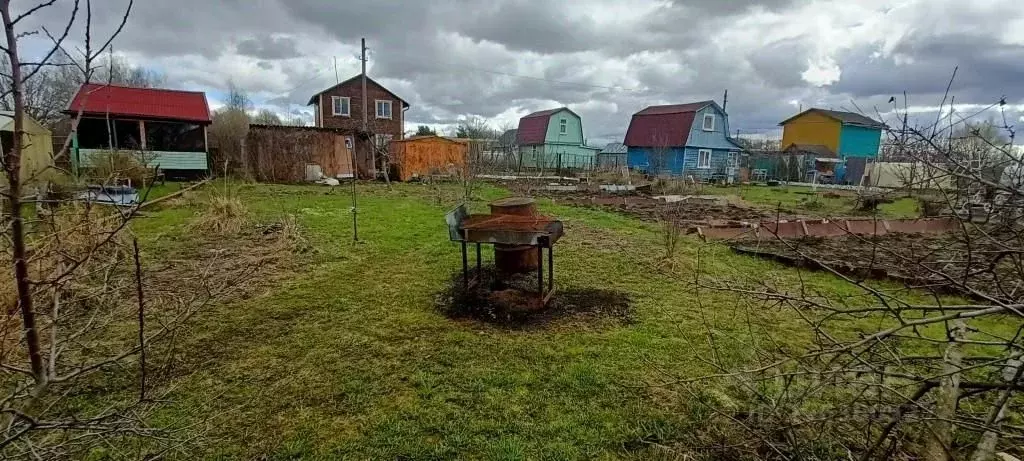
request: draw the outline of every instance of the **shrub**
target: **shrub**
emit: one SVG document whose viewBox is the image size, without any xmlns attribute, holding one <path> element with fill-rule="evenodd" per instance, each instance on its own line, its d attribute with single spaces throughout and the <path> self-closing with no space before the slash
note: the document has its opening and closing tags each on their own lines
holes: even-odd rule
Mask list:
<svg viewBox="0 0 1024 461">
<path fill-rule="evenodd" d="M 90 159 L 89 167 L 85 169 L 85 177 L 87 181 L 105 184 L 114 184 L 125 180 L 130 181 L 133 186 L 140 187 L 145 186 L 152 178 L 153 172 L 147 168 L 143 153 L 131 151 L 115 150 L 93 154 Z"/>
</svg>

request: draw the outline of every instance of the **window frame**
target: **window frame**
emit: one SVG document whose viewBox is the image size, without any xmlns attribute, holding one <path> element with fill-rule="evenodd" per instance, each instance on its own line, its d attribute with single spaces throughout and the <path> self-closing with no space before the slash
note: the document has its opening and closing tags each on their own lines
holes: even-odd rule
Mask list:
<svg viewBox="0 0 1024 461">
<path fill-rule="evenodd" d="M 698 152 L 697 164 L 696 169 L 710 169 L 712 161 L 712 155 L 713 151 L 710 149 L 699 149 Z M 706 153 L 707 155 L 707 160 L 706 164 L 702 164 L 701 160 L 702 156 Z"/>
<path fill-rule="evenodd" d="M 376 99 L 375 102 L 375 114 L 377 119 L 393 119 L 393 100 L 384 100 Z M 381 113 L 382 103 L 385 103 L 388 109 L 387 112 L 387 116 L 382 116 Z"/>
<path fill-rule="evenodd" d="M 715 131 L 716 118 L 715 114 L 704 114 L 702 124 L 702 130 L 705 131 L 711 132 Z M 710 129 L 708 126 L 708 120 L 711 120 Z"/>
<path fill-rule="evenodd" d="M 331 96 L 332 108 L 332 116 L 351 117 L 351 97 L 339 96 Z M 344 106 L 347 110 L 347 112 L 340 112 L 336 111 L 337 107 L 336 102 L 343 101 L 345 102 Z"/>
<path fill-rule="evenodd" d="M 563 118 L 559 120 L 559 134 L 567 134 L 567 119 Z"/>
</svg>

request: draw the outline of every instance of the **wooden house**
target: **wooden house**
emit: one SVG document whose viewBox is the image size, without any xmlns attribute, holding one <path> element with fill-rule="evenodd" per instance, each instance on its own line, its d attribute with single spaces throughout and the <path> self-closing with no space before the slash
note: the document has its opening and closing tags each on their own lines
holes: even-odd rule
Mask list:
<svg viewBox="0 0 1024 461">
<path fill-rule="evenodd" d="M 812 108 L 791 117 L 780 123 L 783 128 L 782 148 L 787 149 L 796 144 L 805 150 L 810 146 L 822 146 L 842 161 L 852 157 L 873 159 L 877 157 L 880 148 L 881 132 L 885 128 L 885 124 L 856 113 Z"/>
<path fill-rule="evenodd" d="M 308 104 L 314 106 L 314 126 L 321 128 L 330 128 L 345 133 L 346 145 L 355 151 L 357 170 L 361 177 L 372 178 L 377 176 L 378 168 L 382 156 L 376 154 L 387 147 L 391 141 L 402 139 L 404 134 L 404 113 L 410 106 L 407 102 L 371 78 L 366 77 L 366 107 L 363 106 L 363 88 L 361 75 L 357 75 L 311 96 Z"/>
<path fill-rule="evenodd" d="M 209 170 L 207 139 L 207 127 L 212 122 L 205 94 L 201 92 L 148 88 L 134 88 L 100 84 L 87 84 L 81 86 L 65 113 L 73 117 L 82 116 L 72 142 L 71 164 L 74 171 L 90 166 L 92 158 L 105 152 L 118 150 L 138 152 L 147 167 L 159 166 L 162 171 L 177 175 L 191 175 L 206 174 Z"/>
<path fill-rule="evenodd" d="M 579 115 L 565 107 L 531 113 L 521 118 L 516 133 L 516 142 L 519 147 L 521 166 L 529 168 L 548 169 L 591 169 L 594 165 L 595 157 L 600 148 L 585 146 L 582 122 Z"/>
<path fill-rule="evenodd" d="M 714 101 L 703 101 L 691 103 L 672 105 L 650 106 L 633 115 L 623 143 L 627 146 L 627 166 L 652 174 L 667 174 L 688 176 L 698 180 L 720 180 L 733 181 L 737 180 L 739 152 L 743 149 L 729 137 L 729 122 L 727 113 Z"/>
<path fill-rule="evenodd" d="M 426 176 L 434 174 L 455 174 L 462 171 L 465 166 L 469 150 L 469 139 L 450 138 L 433 135 L 415 136 L 402 140 L 392 141 L 390 151 L 393 170 L 393 177 L 401 181 L 407 181 L 413 178 Z"/>
</svg>

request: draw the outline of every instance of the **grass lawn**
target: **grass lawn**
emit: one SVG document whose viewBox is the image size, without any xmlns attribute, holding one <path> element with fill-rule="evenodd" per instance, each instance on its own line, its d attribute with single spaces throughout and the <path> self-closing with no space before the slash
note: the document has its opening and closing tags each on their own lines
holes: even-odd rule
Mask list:
<svg viewBox="0 0 1024 461">
<path fill-rule="evenodd" d="M 379 184 L 360 184 L 359 244 L 352 245 L 349 189 L 317 186 L 233 185 L 258 220 L 271 220 L 287 213 L 296 215 L 314 251 L 297 256 L 306 263 L 295 276 L 269 283 L 258 296 L 207 310 L 181 342 L 188 356 L 167 408 L 158 415 L 158 421 L 186 424 L 203 435 L 199 456 L 208 459 L 651 459 L 655 444 L 699 445 L 693 436 L 709 415 L 700 403 L 664 388 L 644 385 L 678 376 L 692 376 L 713 371 L 693 358 L 709 352 L 701 328 L 701 313 L 725 316 L 736 295 L 703 291 L 697 297 L 690 284 L 700 248 L 701 264 L 718 273 L 754 274 L 786 284 L 802 279 L 809 287 L 836 292 L 844 290 L 831 275 L 799 272 L 684 237 L 674 274 L 654 269 L 663 252 L 657 227 L 612 213 L 540 203 L 543 211 L 564 219 L 568 232 L 555 249 L 556 283 L 561 289 L 598 288 L 622 291 L 632 299 L 632 322 L 567 319 L 523 328 L 502 327 L 476 321 L 449 319 L 436 308 L 437 295 L 461 263 L 457 244 L 448 241 L 443 215 L 453 204 L 454 186 L 440 206 L 426 185 L 398 184 L 391 192 Z M 134 225 L 151 254 L 204 237 L 190 232 L 187 221 L 202 208 L 201 197 L 220 185 L 209 185 L 195 203 L 153 211 Z M 772 323 L 795 348 L 806 341 L 793 318 L 780 314 Z M 507 193 L 484 186 L 475 207 Z M 740 189 L 747 200 L 756 201 L 757 188 Z"/>
<path fill-rule="evenodd" d="M 813 191 L 809 187 L 799 186 L 780 186 L 774 187 L 759 185 L 742 185 L 729 187 L 713 186 L 705 186 L 701 193 L 737 197 L 755 206 L 775 210 L 781 208 L 785 212 L 814 216 L 845 216 L 870 215 L 870 213 L 856 209 L 856 196 L 846 191 L 832 191 L 828 189 Z M 898 197 L 891 203 L 881 204 L 878 208 L 879 217 L 887 218 L 915 218 L 920 216 L 917 200 L 909 197 Z M 842 196 L 828 196 L 829 191 Z"/>
</svg>

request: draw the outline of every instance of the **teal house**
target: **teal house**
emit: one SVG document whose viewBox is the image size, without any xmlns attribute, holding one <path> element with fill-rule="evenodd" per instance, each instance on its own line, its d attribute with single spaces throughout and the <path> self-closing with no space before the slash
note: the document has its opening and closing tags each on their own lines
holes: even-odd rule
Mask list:
<svg viewBox="0 0 1024 461">
<path fill-rule="evenodd" d="M 525 167 L 545 169 L 593 169 L 596 155 L 600 148 L 585 146 L 581 117 L 566 107 L 530 113 L 520 119 L 515 139 L 519 148 L 521 165 Z"/>
</svg>

